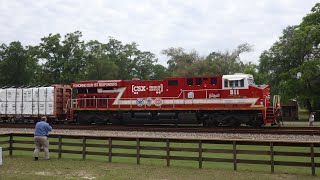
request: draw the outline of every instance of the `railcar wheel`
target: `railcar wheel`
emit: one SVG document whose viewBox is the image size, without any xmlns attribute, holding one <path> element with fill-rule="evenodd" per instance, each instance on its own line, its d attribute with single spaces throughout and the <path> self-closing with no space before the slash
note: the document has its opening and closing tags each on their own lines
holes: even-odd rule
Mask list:
<svg viewBox="0 0 320 180">
<path fill-rule="evenodd" d="M 232 118 L 234 119 L 231 119 L 229 123 L 230 125 L 230 127 L 239 127 L 241 125 L 240 120 L 239 122 L 237 118 Z"/>
<path fill-rule="evenodd" d="M 253 118 L 255 119 L 252 119 L 252 120 L 248 122 L 248 126 L 249 125 L 256 128 L 261 127 L 263 125 L 263 121 L 262 117 L 261 117 L 258 115 Z"/>
<path fill-rule="evenodd" d="M 203 121 L 203 126 L 208 127 L 216 127 L 220 124 L 219 123 L 215 118 L 214 115 L 209 115 L 209 117 Z"/>
</svg>

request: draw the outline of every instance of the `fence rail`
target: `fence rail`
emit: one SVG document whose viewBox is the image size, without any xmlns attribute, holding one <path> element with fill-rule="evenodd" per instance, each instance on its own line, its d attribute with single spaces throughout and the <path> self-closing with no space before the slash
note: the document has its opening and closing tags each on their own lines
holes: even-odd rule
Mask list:
<svg viewBox="0 0 320 180">
<path fill-rule="evenodd" d="M 136 163 L 140 164 L 140 158 L 161 159 L 166 160 L 166 165 L 169 166 L 172 160 L 185 160 L 198 162 L 198 167 L 203 168 L 203 162 L 218 162 L 233 163 L 233 170 L 237 170 L 238 164 L 251 164 L 270 165 L 270 170 L 273 174 L 276 165 L 287 166 L 310 167 L 312 175 L 316 175 L 316 168 L 320 166 L 320 151 L 320 142 L 296 142 L 274 141 L 260 141 L 238 140 L 219 140 L 197 139 L 158 138 L 138 137 L 106 137 L 102 136 L 62 135 L 50 135 L 50 145 L 54 145 L 58 148 L 50 148 L 50 152 L 58 153 L 58 158 L 62 158 L 62 154 L 78 154 L 82 155 L 82 159 L 86 159 L 86 155 L 91 155 L 104 156 L 108 157 L 108 161 L 111 162 L 113 157 L 125 157 L 136 158 Z M 5 146 L 1 149 L 4 151 L 9 151 L 9 156 L 12 157 L 14 151 L 34 151 L 33 147 L 20 147 L 21 145 L 34 144 L 34 140 L 22 140 L 18 137 L 33 137 L 33 134 L 17 133 L 9 133 L 7 134 L 0 134 L 0 146 Z M 300 157 L 310 158 L 309 161 L 302 162 L 275 160 L 275 156 Z M 279 146 L 287 148 L 294 147 L 304 147 L 308 151 L 299 152 L 275 150 Z M 248 159 L 238 158 L 238 155 L 263 155 L 269 158 L 257 159 Z M 197 156 L 182 156 L 172 155 L 171 152 L 180 152 L 195 153 Z M 208 156 L 208 154 L 217 154 L 232 155 L 231 158 L 223 158 Z M 249 147 L 255 146 L 263 147 L 268 150 L 261 150 L 243 149 L 242 146 Z M 193 147 L 176 147 L 172 143 L 183 143 L 193 145 Z M 135 153 L 114 152 L 115 149 L 130 150 L 135 150 Z M 214 148 L 214 145 L 230 145 L 231 149 L 219 148 Z M 104 152 L 98 151 L 90 151 L 86 148 L 104 148 Z M 103 143 L 91 143 L 87 140 L 103 140 Z M 76 147 L 81 150 L 72 150 L 62 149 L 65 147 Z M 63 142 L 68 139 L 77 139 L 81 142 Z M 155 151 L 155 154 L 145 154 L 140 151 Z M 142 145 L 146 142 L 156 142 L 151 145 Z M 116 144 L 123 141 L 128 144 Z M 165 155 L 159 155 L 161 151 Z M 55 139 L 54 143 L 51 139 Z M 3 138 L 8 140 L 2 140 Z"/>
</svg>

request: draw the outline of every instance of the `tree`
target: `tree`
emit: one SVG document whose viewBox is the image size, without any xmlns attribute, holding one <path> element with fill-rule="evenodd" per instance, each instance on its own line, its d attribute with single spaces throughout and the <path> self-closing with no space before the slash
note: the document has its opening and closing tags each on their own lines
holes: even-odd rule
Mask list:
<svg viewBox="0 0 320 180">
<path fill-rule="evenodd" d="M 140 79 L 146 79 L 144 80 L 151 79 L 152 77 L 152 76 L 154 69 L 154 63 L 158 62 L 157 61 L 157 58 L 156 60 L 155 55 L 149 52 L 142 52 L 139 50 L 140 51 L 136 51 L 136 58 L 133 59 L 133 67 L 132 71 L 133 77 L 136 77 Z"/>
<path fill-rule="evenodd" d="M 307 14 L 299 25 L 287 27 L 283 32 L 283 35 L 273 45 L 268 51 L 264 51 L 260 57 L 260 62 L 259 71 L 265 75 L 270 77 L 269 83 L 272 87 L 274 93 L 279 93 L 284 101 L 294 99 L 298 101 L 300 105 L 306 107 L 309 111 L 313 111 L 315 107 L 319 108 L 319 97 L 318 92 L 319 88 L 320 64 L 320 48 L 319 44 L 320 40 L 320 3 L 317 3 L 312 9 L 310 14 Z"/>
<path fill-rule="evenodd" d="M 190 76 L 194 75 L 194 73 L 189 71 L 190 67 L 195 63 L 199 62 L 199 61 L 203 60 L 195 50 L 193 50 L 189 53 L 184 52 L 184 49 L 180 47 L 179 48 L 175 48 L 171 47 L 162 51 L 162 55 L 163 54 L 170 58 L 169 59 L 167 62 L 168 66 L 168 72 L 171 73 L 172 76 Z"/>
<path fill-rule="evenodd" d="M 164 79 L 168 77 L 170 77 L 170 73 L 167 70 L 167 68 L 160 64 L 156 64 L 155 66 L 154 64 L 153 71 L 153 72 L 151 76 L 151 79 L 159 80 Z"/>
<path fill-rule="evenodd" d="M 247 64 L 244 64 L 240 59 L 240 54 L 252 51 L 252 47 L 248 43 L 240 44 L 236 49 L 231 52 L 228 51 L 224 52 L 211 52 L 208 56 L 204 57 L 200 56 L 194 49 L 190 53 L 186 53 L 183 48 L 171 48 L 163 50 L 162 53 L 163 54 L 170 58 L 167 62 L 168 66 L 168 71 L 174 76 L 197 76 L 218 75 L 222 75 L 238 73 L 243 73 Z"/>
<path fill-rule="evenodd" d="M 210 66 L 212 70 L 211 70 L 214 74 L 219 75 L 224 75 L 238 73 L 243 73 L 245 68 L 245 64 L 240 60 L 240 54 L 247 52 L 251 52 L 253 50 L 251 45 L 244 43 L 245 44 L 240 44 L 237 48 L 231 52 L 227 51 L 223 53 L 221 52 L 213 52 L 209 54 L 206 58 L 206 61 L 208 61 L 208 66 Z"/>
<path fill-rule="evenodd" d="M 45 62 L 43 65 L 44 71 L 47 75 L 45 78 L 48 83 L 69 83 L 77 81 L 83 79 L 85 74 L 85 68 L 87 64 L 86 60 L 84 57 L 85 49 L 84 42 L 80 40 L 82 33 L 78 31 L 66 34 L 63 41 L 60 40 L 61 38 L 60 34 L 54 34 L 56 35 L 49 34 L 49 36 L 41 39 L 42 41 L 39 46 L 40 52 L 40 56 L 41 60 Z"/>
<path fill-rule="evenodd" d="M 109 79 L 117 79 L 119 70 L 118 66 L 116 65 L 114 61 L 112 61 L 108 55 L 108 52 L 105 44 L 103 44 L 97 41 L 91 41 L 86 44 L 86 50 L 85 57 L 88 61 L 88 65 L 86 71 L 86 75 L 85 79 L 94 79 L 98 80 Z"/>
<path fill-rule="evenodd" d="M 2 44 L 0 47 L 0 79 L 1 85 L 27 85 L 32 82 L 32 80 L 34 77 L 34 68 L 37 68 L 37 61 L 32 55 L 31 50 L 32 52 L 32 47 L 30 46 L 24 48 L 20 42 L 18 42 L 20 41 L 10 42 L 9 46 Z"/>
</svg>

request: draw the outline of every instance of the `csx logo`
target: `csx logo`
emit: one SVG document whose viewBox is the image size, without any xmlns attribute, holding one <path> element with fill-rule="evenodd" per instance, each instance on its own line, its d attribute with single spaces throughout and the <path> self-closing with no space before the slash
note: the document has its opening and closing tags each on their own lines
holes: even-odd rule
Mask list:
<svg viewBox="0 0 320 180">
<path fill-rule="evenodd" d="M 132 85 L 132 92 L 136 94 L 136 93 L 146 91 L 146 86 L 136 86 Z"/>
</svg>

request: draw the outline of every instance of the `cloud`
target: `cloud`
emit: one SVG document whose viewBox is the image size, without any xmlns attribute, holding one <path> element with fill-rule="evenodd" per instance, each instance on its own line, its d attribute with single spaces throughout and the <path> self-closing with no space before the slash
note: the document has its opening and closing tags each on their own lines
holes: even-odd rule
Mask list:
<svg viewBox="0 0 320 180">
<path fill-rule="evenodd" d="M 31 0 L 12 0 L 8 1 L 0 0 L 0 31 L 1 43 L 9 43 L 13 41 L 20 41 L 26 45 L 34 45 L 39 43 L 41 38 L 46 36 L 50 33 L 60 33 L 61 35 L 78 30 L 82 32 L 84 40 L 97 40 L 101 42 L 106 42 L 109 36 L 113 37 L 125 43 L 137 42 L 142 50 L 153 52 L 159 58 L 161 64 L 166 65 L 166 58 L 160 55 L 161 50 L 171 47 L 182 47 L 189 51 L 194 49 L 202 55 L 206 55 L 214 51 L 234 50 L 239 44 L 246 42 L 254 46 L 255 51 L 242 56 L 243 60 L 257 63 L 261 52 L 268 49 L 280 37 L 285 26 L 299 24 L 303 18 L 315 4 L 316 0 L 303 1 L 297 0 L 254 0 L 240 1 L 226 0 L 222 1 L 214 0 L 164 0 L 160 1 L 152 0 L 142 0 L 138 1 L 126 0 L 117 1 L 107 0 L 80 0 L 76 1 L 70 0 L 41 1 Z"/>
</svg>

